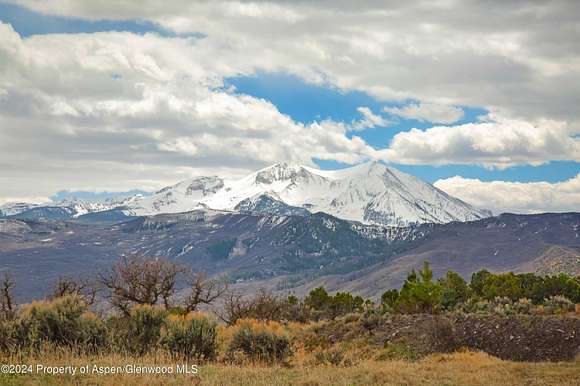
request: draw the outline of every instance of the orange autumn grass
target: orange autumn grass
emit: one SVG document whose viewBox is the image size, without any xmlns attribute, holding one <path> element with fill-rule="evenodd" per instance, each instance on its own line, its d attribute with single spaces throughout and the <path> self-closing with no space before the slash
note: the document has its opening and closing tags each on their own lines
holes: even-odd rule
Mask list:
<svg viewBox="0 0 580 386">
<path fill-rule="evenodd" d="M 521 385 L 541 386 L 545 385 L 568 386 L 580 384 L 580 362 L 554 363 L 519 363 L 500 360 L 483 353 L 469 352 L 459 352 L 452 354 L 435 354 L 415 362 L 396 360 L 381 361 L 366 359 L 352 366 L 314 366 L 291 364 L 287 367 L 250 365 L 238 366 L 223 364 L 200 365 L 198 375 L 138 375 L 118 374 L 106 376 L 89 375 L 59 376 L 23 375 L 17 376 L 0 375 L 0 385 L 180 385 L 184 384 L 203 385 L 266 385 L 270 386 L 285 385 L 470 385 L 478 386 Z M 163 353 L 153 353 L 139 358 L 113 354 L 89 356 L 79 356 L 66 351 L 55 350 L 28 357 L 1 357 L 1 363 L 43 363 L 47 365 L 66 365 L 81 366 L 88 363 L 106 366 L 121 366 L 125 364 L 174 364 L 179 362 Z"/>
</svg>

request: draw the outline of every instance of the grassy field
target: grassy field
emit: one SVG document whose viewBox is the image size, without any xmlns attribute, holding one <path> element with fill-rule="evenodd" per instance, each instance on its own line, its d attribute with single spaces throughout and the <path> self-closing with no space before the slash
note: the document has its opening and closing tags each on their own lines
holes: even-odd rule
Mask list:
<svg viewBox="0 0 580 386">
<path fill-rule="evenodd" d="M 40 374 L 12 375 L 4 374 L 0 376 L 1 385 L 181 385 L 185 384 L 202 385 L 312 385 L 487 385 L 580 385 L 580 361 L 555 363 L 530 363 L 503 361 L 483 353 L 467 352 L 460 352 L 452 354 L 435 354 L 418 361 L 392 360 L 363 360 L 351 366 L 330 366 L 324 365 L 312 366 L 302 363 L 291 363 L 288 367 L 251 365 L 239 366 L 218 364 L 200 365 L 198 374 L 160 375 L 117 374 L 111 375 L 54 375 Z M 2 358 L 2 364 L 11 363 L 43 364 L 47 366 L 74 366 L 78 368 L 87 364 L 103 366 L 122 366 L 126 364 L 147 365 L 174 365 L 179 362 L 162 355 L 158 356 L 150 355 L 138 359 L 116 355 L 96 356 L 76 356 L 65 352 L 25 358 L 9 357 Z"/>
</svg>

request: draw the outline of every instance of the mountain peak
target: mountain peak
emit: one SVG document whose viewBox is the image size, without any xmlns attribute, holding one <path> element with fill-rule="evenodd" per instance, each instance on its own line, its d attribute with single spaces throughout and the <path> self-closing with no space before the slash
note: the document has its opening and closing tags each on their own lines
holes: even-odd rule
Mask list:
<svg viewBox="0 0 580 386">
<path fill-rule="evenodd" d="M 255 173 L 254 179 L 257 184 L 271 184 L 278 181 L 284 181 L 293 180 L 300 176 L 304 176 L 310 173 L 307 169 L 300 165 L 287 163 L 286 161 L 281 163 L 277 163 L 261 170 Z"/>
<path fill-rule="evenodd" d="M 351 169 L 356 170 L 364 171 L 369 174 L 382 174 L 389 169 L 387 166 L 380 162 L 376 160 L 372 160 L 360 164 L 355 166 Z"/>
</svg>

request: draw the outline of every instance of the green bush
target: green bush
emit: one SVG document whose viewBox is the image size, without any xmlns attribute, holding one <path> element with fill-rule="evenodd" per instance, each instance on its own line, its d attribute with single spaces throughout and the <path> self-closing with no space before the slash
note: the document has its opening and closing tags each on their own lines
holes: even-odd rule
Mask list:
<svg viewBox="0 0 580 386">
<path fill-rule="evenodd" d="M 35 350 L 45 345 L 63 346 L 86 351 L 95 351 L 106 344 L 106 330 L 100 319 L 86 312 L 88 306 L 78 296 L 66 296 L 50 301 L 44 301 L 34 302 L 24 307 L 20 315 L 15 321 L 7 323 L 6 327 L 14 344 L 26 348 Z"/>
<path fill-rule="evenodd" d="M 130 312 L 129 316 L 109 318 L 107 326 L 109 331 L 109 339 L 113 348 L 118 351 L 141 355 L 158 347 L 161 336 L 161 330 L 165 322 L 167 312 L 160 308 L 147 305 L 141 305 L 133 308 Z"/>
<path fill-rule="evenodd" d="M 216 327 L 216 323 L 205 317 L 180 317 L 171 319 L 166 323 L 162 333 L 161 345 L 171 352 L 187 358 L 194 358 L 198 360 L 211 360 L 215 358 L 217 346 L 216 339 L 217 334 Z"/>
<path fill-rule="evenodd" d="M 241 328 L 234 336 L 228 350 L 232 357 L 237 352 L 241 352 L 248 358 L 254 362 L 279 363 L 283 363 L 292 352 L 288 338 L 271 332 L 259 331 L 254 331 L 248 328 Z"/>
<path fill-rule="evenodd" d="M 493 275 L 490 272 L 484 269 L 477 272 L 473 273 L 471 277 L 470 288 L 476 296 L 483 297 L 483 288 L 488 277 Z"/>
<path fill-rule="evenodd" d="M 381 297 L 381 303 L 382 309 L 386 312 L 391 312 L 396 305 L 396 304 L 399 297 L 399 291 L 396 289 L 392 289 L 384 292 Z"/>
<path fill-rule="evenodd" d="M 561 274 L 557 275 L 544 277 L 542 281 L 538 283 L 534 288 L 534 297 L 537 302 L 540 303 L 546 298 L 559 295 L 567 298 L 574 302 L 580 303 L 580 281 L 565 274 Z"/>
<path fill-rule="evenodd" d="M 439 282 L 441 286 L 441 304 L 444 309 L 451 309 L 464 302 L 469 298 L 470 294 L 469 286 L 461 276 L 455 272 L 449 271 L 444 278 L 440 279 Z"/>
<path fill-rule="evenodd" d="M 490 275 L 486 278 L 483 287 L 483 297 L 488 300 L 498 297 L 505 297 L 514 301 L 524 296 L 524 291 L 522 287 L 518 276 L 511 272 L 502 274 Z"/>
<path fill-rule="evenodd" d="M 564 296 L 574 302 L 580 302 L 580 282 L 576 279 L 568 275 L 563 273 L 551 276 L 538 276 L 532 273 L 519 274 L 515 274 L 511 272 L 500 274 L 492 274 L 486 271 L 481 271 L 473 274 L 471 282 L 471 289 L 475 295 L 486 299 L 491 300 L 497 297 L 505 297 L 509 298 L 513 301 L 523 298 L 527 298 L 532 300 L 534 304 L 539 304 L 543 303 L 544 299 L 556 295 Z"/>
<path fill-rule="evenodd" d="M 354 296 L 348 292 L 337 292 L 334 296 L 329 295 L 323 287 L 318 287 L 318 288 L 311 290 L 304 300 L 304 305 L 315 313 L 309 317 L 315 316 L 317 319 L 324 318 L 331 319 L 338 316 L 345 315 L 354 312 L 362 312 L 365 308 L 369 308 L 373 306 L 372 301 L 363 299 L 361 296 Z"/>
</svg>

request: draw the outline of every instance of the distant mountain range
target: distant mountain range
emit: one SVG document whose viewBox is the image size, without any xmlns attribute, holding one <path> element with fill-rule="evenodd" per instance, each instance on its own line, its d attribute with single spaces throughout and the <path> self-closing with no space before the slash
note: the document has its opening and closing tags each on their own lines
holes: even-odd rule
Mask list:
<svg viewBox="0 0 580 386">
<path fill-rule="evenodd" d="M 57 202 L 38 204 L 20 202 L 12 203 L 8 203 L 0 206 L 0 217 L 11 218 L 37 220 L 58 220 L 75 219 L 84 215 L 112 210 L 124 204 L 123 201 L 112 200 L 98 201 L 83 200 L 71 198 Z"/>
<path fill-rule="evenodd" d="M 476 208 L 416 178 L 375 162 L 335 171 L 324 171 L 298 165 L 276 164 L 237 180 L 228 180 L 217 177 L 196 177 L 165 188 L 149 196 L 136 195 L 125 199 L 93 202 L 71 199 L 47 205 L 17 203 L 0 206 L 0 271 L 10 271 L 17 277 L 19 298 L 28 299 L 40 296 L 60 275 L 87 276 L 106 268 L 120 256 L 133 254 L 172 259 L 213 275 L 226 275 L 235 287 L 242 291 L 254 291 L 259 287 L 302 295 L 315 286 L 324 285 L 330 290 L 346 290 L 372 297 L 379 296 L 384 290 L 400 285 L 410 270 L 420 267 L 424 260 L 429 260 L 436 275 L 443 275 L 449 269 L 468 277 L 472 272 L 485 268 L 497 272 L 506 271 L 580 274 L 580 213 L 524 215 L 506 214 L 495 217 L 488 211 Z"/>
<path fill-rule="evenodd" d="M 260 286 L 284 293 L 303 294 L 314 286 L 323 285 L 332 290 L 347 290 L 373 297 L 379 296 L 386 289 L 399 286 L 409 271 L 420 267 L 424 260 L 429 260 L 437 277 L 452 269 L 467 277 L 473 272 L 484 268 L 497 272 L 508 271 L 549 273 L 564 272 L 580 275 L 580 214 L 504 215 L 472 221 L 397 227 L 370 225 L 343 220 L 321 212 L 309 215 L 276 215 L 199 209 L 191 212 L 134 217 L 130 219 L 106 221 L 102 218 L 59 221 L 0 219 L 0 249 L 1 271 L 10 271 L 16 276 L 20 298 L 40 296 L 57 277 L 63 275 L 92 277 L 95 272 L 107 268 L 118 256 L 133 254 L 172 259 L 213 275 L 227 275 L 234 286 L 243 291 L 256 291 Z"/>
<path fill-rule="evenodd" d="M 216 176 L 192 178 L 162 189 L 151 196 L 137 195 L 121 201 L 94 202 L 69 200 L 50 205 L 11 204 L 0 207 L 6 217 L 25 219 L 63 219 L 78 218 L 91 213 L 104 212 L 117 217 L 126 216 L 130 217 L 168 213 L 180 213 L 205 208 L 238 212 L 283 215 L 305 215 L 310 213 L 323 212 L 342 219 L 364 223 L 391 226 L 402 226 L 425 223 L 446 223 L 454 221 L 470 221 L 492 216 L 489 211 L 476 208 L 450 195 L 419 179 L 377 162 L 371 162 L 340 170 L 325 171 L 303 166 L 283 163 L 273 165 L 237 180 L 227 180 Z"/>
</svg>

